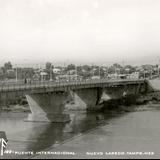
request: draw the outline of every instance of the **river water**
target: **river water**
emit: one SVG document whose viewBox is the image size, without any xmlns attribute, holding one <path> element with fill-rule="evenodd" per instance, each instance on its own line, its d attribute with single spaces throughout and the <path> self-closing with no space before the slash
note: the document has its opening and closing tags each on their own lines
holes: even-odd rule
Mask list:
<svg viewBox="0 0 160 160">
<path fill-rule="evenodd" d="M 160 154 L 160 105 L 151 105 L 139 106 L 140 109 L 133 112 L 120 112 L 96 113 L 74 112 L 70 112 L 71 122 L 66 124 L 58 123 L 42 123 L 28 122 L 24 121 L 27 117 L 29 113 L 0 113 L 0 130 L 5 131 L 7 136 L 8 140 L 7 150 L 18 151 L 31 151 L 35 152 L 38 151 L 47 150 L 52 147 L 55 147 L 59 144 L 69 141 L 74 137 L 84 135 L 91 131 L 98 134 L 97 127 L 107 127 L 107 131 L 103 136 L 107 137 L 106 146 L 102 146 L 110 151 L 117 151 L 118 147 L 122 151 L 128 149 L 130 152 L 136 149 L 146 151 L 155 152 L 152 158 L 157 158 Z M 15 154 L 5 154 L 2 158 L 27 158 L 31 155 L 19 155 Z M 102 149 L 99 147 L 100 151 Z M 99 143 L 98 146 L 101 146 Z M 87 144 L 87 138 L 86 141 Z"/>
</svg>

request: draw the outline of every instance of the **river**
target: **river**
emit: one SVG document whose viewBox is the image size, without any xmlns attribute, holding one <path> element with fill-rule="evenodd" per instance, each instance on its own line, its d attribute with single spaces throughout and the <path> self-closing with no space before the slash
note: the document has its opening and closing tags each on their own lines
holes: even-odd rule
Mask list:
<svg viewBox="0 0 160 160">
<path fill-rule="evenodd" d="M 4 113 L 6 112 L 0 114 L 0 130 L 5 131 L 8 139 L 8 142 L 6 150 L 18 151 L 22 152 L 27 151 L 33 151 L 34 153 L 38 151 L 48 150 L 52 148 L 56 148 L 59 144 L 66 143 L 74 138 L 81 136 L 84 136 L 92 131 L 96 135 L 97 133 L 97 144 L 95 144 L 95 149 L 97 145 L 100 151 L 109 151 L 115 152 L 116 151 L 141 151 L 152 152 L 156 153 L 151 157 L 154 158 L 160 157 L 160 151 L 159 153 L 160 143 L 160 105 L 151 105 L 140 106 L 141 109 L 137 110 L 133 112 L 119 112 L 97 113 L 74 112 L 70 112 L 71 122 L 66 124 L 58 123 L 44 123 L 27 122 L 24 120 L 28 117 L 28 113 Z M 29 158 L 31 154 L 23 155 L 19 155 L 15 154 L 5 154 L 2 158 Z M 85 143 L 89 144 L 83 147 L 89 149 L 88 145 L 91 143 L 91 140 L 86 138 Z M 105 144 L 101 144 L 100 139 L 104 137 Z M 105 128 L 105 133 L 104 130 L 99 130 L 99 127 Z"/>
</svg>

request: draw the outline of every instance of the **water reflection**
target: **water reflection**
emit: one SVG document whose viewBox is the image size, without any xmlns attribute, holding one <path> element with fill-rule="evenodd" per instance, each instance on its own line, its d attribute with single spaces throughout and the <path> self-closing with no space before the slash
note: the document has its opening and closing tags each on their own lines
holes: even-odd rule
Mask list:
<svg viewBox="0 0 160 160">
<path fill-rule="evenodd" d="M 35 141 L 32 141 L 27 145 L 26 150 L 39 151 L 43 150 L 53 145 L 53 144 L 61 142 L 63 140 L 62 136 L 63 138 L 63 129 L 65 125 L 61 123 L 60 124 L 56 125 L 58 124 L 47 124 L 42 127 L 42 126 L 34 128 L 34 130 L 30 130 L 30 132 L 28 134 L 28 138 L 31 139 L 31 138 Z"/>
<path fill-rule="evenodd" d="M 71 122 L 63 124 L 64 123 L 51 123 L 25 122 L 24 120 L 28 115 L 25 113 L 6 113 L 0 114 L 0 130 L 6 131 L 6 134 L 9 141 L 8 142 L 7 149 L 18 151 L 43 151 L 51 147 L 57 146 L 59 144 L 75 136 L 83 135 L 87 133 L 89 134 L 81 137 L 81 141 L 83 141 L 84 146 L 84 150 L 91 145 L 97 143 L 98 146 L 100 146 L 102 151 L 135 151 L 139 150 L 160 152 L 158 150 L 160 144 L 158 143 L 160 130 L 159 124 L 160 118 L 159 105 L 153 107 L 144 105 L 146 106 L 141 106 L 138 111 L 134 112 L 124 113 L 119 113 L 109 112 L 104 114 L 100 113 L 92 113 L 74 112 L 70 112 Z M 12 155 L 8 155 L 4 158 L 27 158 L 29 155 L 23 156 L 18 156 Z M 93 130 L 95 132 L 89 132 Z M 96 146 L 92 145 L 97 149 Z"/>
<path fill-rule="evenodd" d="M 61 123 L 45 123 L 25 122 L 24 119 L 29 115 L 22 113 L 7 113 L 1 114 L 0 119 L 0 127 L 1 129 L 6 131 L 7 138 L 9 139 L 9 143 L 8 144 L 7 149 L 9 149 L 17 151 L 41 151 L 58 144 L 63 142 L 68 139 L 72 138 L 74 136 L 79 135 L 96 128 L 98 126 L 107 124 L 110 120 L 114 118 L 118 118 L 122 114 L 113 114 L 91 113 L 74 112 L 70 113 L 71 120 L 70 122 L 65 124 Z M 25 157 L 20 157 L 23 158 Z"/>
<path fill-rule="evenodd" d="M 50 147 L 58 144 L 74 136 L 79 135 L 96 128 L 97 126 L 106 124 L 108 118 L 108 120 L 114 117 L 118 117 L 121 115 L 115 115 L 111 114 L 105 115 L 101 113 L 97 114 L 93 113 L 83 113 L 75 112 L 70 114 L 71 120 L 70 122 L 65 124 L 61 123 L 49 123 L 42 126 L 35 127 L 31 130 L 28 133 L 28 139 L 34 139 L 33 143 L 29 143 L 26 149 L 27 150 L 40 151 Z M 97 117 L 98 115 L 99 119 L 97 121 Z"/>
</svg>

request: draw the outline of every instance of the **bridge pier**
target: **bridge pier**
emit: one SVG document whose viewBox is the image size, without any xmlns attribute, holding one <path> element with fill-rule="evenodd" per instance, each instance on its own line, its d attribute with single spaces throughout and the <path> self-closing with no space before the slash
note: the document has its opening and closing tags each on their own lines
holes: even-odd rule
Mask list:
<svg viewBox="0 0 160 160">
<path fill-rule="evenodd" d="M 70 96 L 68 92 L 60 91 L 56 92 L 44 93 L 38 93 L 27 95 L 26 96 L 28 103 L 30 107 L 31 111 L 32 114 L 28 116 L 28 121 L 33 121 L 50 122 L 65 122 L 70 121 L 70 119 L 69 114 L 65 114 L 64 112 L 66 103 L 70 98 Z"/>
<path fill-rule="evenodd" d="M 90 88 L 78 89 L 73 92 L 81 99 L 81 100 L 86 106 L 82 108 L 84 108 L 89 111 L 91 111 L 100 110 L 102 106 L 101 106 L 99 102 L 100 102 L 102 94 L 102 88 L 98 87 L 99 88 Z"/>
</svg>

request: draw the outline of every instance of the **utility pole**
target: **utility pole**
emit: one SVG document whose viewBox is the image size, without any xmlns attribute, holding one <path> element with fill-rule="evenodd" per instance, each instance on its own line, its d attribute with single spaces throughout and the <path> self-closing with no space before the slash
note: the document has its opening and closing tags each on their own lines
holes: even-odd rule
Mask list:
<svg viewBox="0 0 160 160">
<path fill-rule="evenodd" d="M 158 69 L 158 77 L 160 77 L 160 60 L 159 58 Z"/>
<path fill-rule="evenodd" d="M 76 76 L 76 80 L 77 82 L 78 75 L 77 66 L 75 65 Z"/>
<path fill-rule="evenodd" d="M 52 81 L 52 66 L 51 64 L 50 71 L 50 81 Z"/>
<path fill-rule="evenodd" d="M 99 65 L 99 78 L 101 78 L 101 74 L 100 67 Z"/>
<path fill-rule="evenodd" d="M 16 65 L 16 84 L 18 80 L 18 78 L 17 67 L 17 63 Z"/>
<path fill-rule="evenodd" d="M 105 77 L 107 78 L 108 76 L 108 69 L 109 69 L 107 65 Z"/>
</svg>

